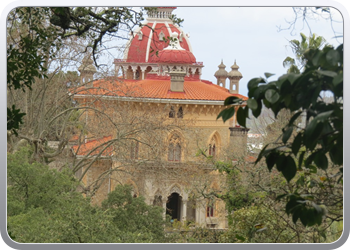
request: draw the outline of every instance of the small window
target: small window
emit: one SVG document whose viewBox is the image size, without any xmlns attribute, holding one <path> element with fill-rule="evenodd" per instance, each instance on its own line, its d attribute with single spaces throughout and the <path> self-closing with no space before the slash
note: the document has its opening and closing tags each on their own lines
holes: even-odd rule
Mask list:
<svg viewBox="0 0 350 250">
<path fill-rule="evenodd" d="M 207 207 L 207 217 L 214 217 L 214 208 L 213 204 L 208 204 Z"/>
<path fill-rule="evenodd" d="M 175 161 L 180 162 L 181 160 L 181 144 L 180 139 L 178 136 L 174 135 L 171 139 L 169 143 L 168 150 L 168 161 Z"/>
<path fill-rule="evenodd" d="M 143 36 L 143 34 L 141 30 L 138 34 L 138 40 L 142 40 Z"/>
<path fill-rule="evenodd" d="M 215 144 L 212 145 L 211 143 L 209 146 L 209 155 L 213 157 L 215 157 L 216 152 L 216 148 Z"/>
<path fill-rule="evenodd" d="M 183 109 L 181 106 L 178 110 L 177 115 L 178 118 L 183 118 Z"/>
<path fill-rule="evenodd" d="M 173 106 L 170 107 L 169 118 L 174 118 L 175 116 L 175 111 Z"/>
<path fill-rule="evenodd" d="M 168 161 L 177 161 L 177 162 L 181 161 L 181 147 L 179 143 L 176 144 L 170 143 L 168 149 Z"/>
<path fill-rule="evenodd" d="M 159 40 L 161 41 L 165 41 L 165 36 L 162 30 L 159 35 Z"/>
</svg>

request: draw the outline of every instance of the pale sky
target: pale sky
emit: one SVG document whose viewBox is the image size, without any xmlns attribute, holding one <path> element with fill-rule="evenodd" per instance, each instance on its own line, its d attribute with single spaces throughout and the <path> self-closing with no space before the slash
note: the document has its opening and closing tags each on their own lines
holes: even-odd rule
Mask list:
<svg viewBox="0 0 350 250">
<path fill-rule="evenodd" d="M 190 42 L 197 61 L 203 62 L 205 67 L 202 70 L 202 79 L 209 80 L 216 84 L 216 79 L 213 74 L 218 70 L 218 66 L 222 59 L 229 73 L 235 59 L 243 76 L 240 82 L 240 93 L 247 96 L 247 83 L 251 78 L 263 76 L 265 72 L 276 73 L 276 77 L 271 77 L 272 80 L 287 72 L 282 63 L 287 56 L 293 57 L 293 53 L 288 45 L 290 40 L 296 39 L 300 41 L 300 31 L 308 36 L 310 32 L 308 27 L 300 21 L 298 23 L 292 35 L 290 30 L 278 31 L 278 27 L 286 28 L 289 26 L 286 20 L 290 21 L 294 19 L 294 13 L 292 7 L 179 7 L 172 12 L 179 17 L 184 19 L 182 26 L 183 31 L 190 34 Z M 322 18 L 317 18 L 320 20 L 309 20 L 309 24 L 312 32 L 324 37 L 328 43 L 332 44 L 336 47 L 342 42 L 342 38 L 335 39 L 330 21 L 323 20 Z M 342 35 L 343 29 L 343 24 L 333 22 L 334 30 Z M 335 20 L 342 22 L 342 19 L 337 10 L 333 9 Z M 228 79 L 225 84 L 228 88 Z"/>
</svg>

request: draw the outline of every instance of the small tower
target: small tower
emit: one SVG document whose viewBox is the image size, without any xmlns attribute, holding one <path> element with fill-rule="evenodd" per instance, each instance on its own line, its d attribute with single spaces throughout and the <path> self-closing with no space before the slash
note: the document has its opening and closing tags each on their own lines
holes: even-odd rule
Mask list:
<svg viewBox="0 0 350 250">
<path fill-rule="evenodd" d="M 222 87 L 226 87 L 225 86 L 227 75 L 228 74 L 226 70 L 225 71 L 226 66 L 223 64 L 223 60 L 222 60 L 220 65 L 218 66 L 219 68 L 220 69 L 216 71 L 214 75 L 217 79 L 217 85 L 221 86 L 220 85 L 222 84 Z"/>
<path fill-rule="evenodd" d="M 80 73 L 80 84 L 83 85 L 85 84 L 88 87 L 92 87 L 93 76 L 97 71 L 94 65 L 93 66 L 93 61 L 90 56 L 90 55 L 86 56 L 85 56 L 80 67 L 79 66 L 78 70 Z"/>
<path fill-rule="evenodd" d="M 238 71 L 239 67 L 236 63 L 236 59 L 233 66 L 232 64 L 231 68 L 232 70 L 228 73 L 228 77 L 230 82 L 230 87 L 229 89 L 230 93 L 234 93 L 238 94 L 239 92 L 239 80 L 243 77 L 241 73 Z"/>
</svg>

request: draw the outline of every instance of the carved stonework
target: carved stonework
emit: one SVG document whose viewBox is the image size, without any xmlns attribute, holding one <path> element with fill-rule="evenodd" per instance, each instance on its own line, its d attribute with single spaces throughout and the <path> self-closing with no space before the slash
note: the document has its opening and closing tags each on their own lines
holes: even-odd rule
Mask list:
<svg viewBox="0 0 350 250">
<path fill-rule="evenodd" d="M 242 127 L 231 127 L 229 128 L 230 130 L 230 136 L 247 136 L 248 132 L 250 129 Z"/>
<path fill-rule="evenodd" d="M 170 194 L 174 193 L 178 193 L 181 197 L 181 189 L 176 185 L 174 185 L 170 190 Z"/>
</svg>

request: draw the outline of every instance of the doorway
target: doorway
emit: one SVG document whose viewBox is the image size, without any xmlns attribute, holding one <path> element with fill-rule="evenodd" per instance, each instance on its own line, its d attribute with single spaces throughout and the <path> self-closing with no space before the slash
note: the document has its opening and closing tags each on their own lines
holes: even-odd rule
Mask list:
<svg viewBox="0 0 350 250">
<path fill-rule="evenodd" d="M 180 212 L 181 198 L 178 193 L 172 193 L 168 198 L 166 205 L 166 214 L 170 216 L 172 220 L 176 220 L 180 221 Z"/>
</svg>

